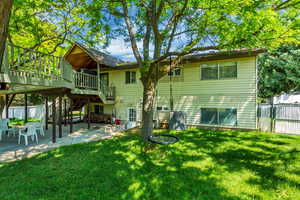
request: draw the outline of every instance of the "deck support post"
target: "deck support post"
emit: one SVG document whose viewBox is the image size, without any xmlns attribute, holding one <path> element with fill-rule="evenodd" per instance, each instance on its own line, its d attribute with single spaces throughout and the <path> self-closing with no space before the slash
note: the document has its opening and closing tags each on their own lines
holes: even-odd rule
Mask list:
<svg viewBox="0 0 300 200">
<path fill-rule="evenodd" d="M 67 101 L 68 100 L 64 99 L 64 126 L 68 125 L 67 124 Z"/>
<path fill-rule="evenodd" d="M 59 132 L 59 138 L 62 138 L 62 96 L 59 96 L 59 109 L 58 118 Z"/>
<path fill-rule="evenodd" d="M 101 81 L 100 70 L 100 66 L 98 62 L 97 63 L 97 79 L 98 85 L 97 83 L 98 91 L 102 90 L 101 89 L 101 87 L 100 89 L 101 85 Z"/>
<path fill-rule="evenodd" d="M 52 142 L 55 143 L 56 141 L 56 108 L 55 97 L 53 97 L 52 108 Z"/>
<path fill-rule="evenodd" d="M 49 108 L 48 105 L 48 97 L 45 97 L 45 129 L 48 130 L 48 119 L 49 115 L 47 114 L 49 113 L 48 108 Z"/>
<path fill-rule="evenodd" d="M 90 103 L 90 99 L 88 99 L 88 103 L 87 108 L 88 114 L 87 112 L 88 116 L 88 129 L 92 128 L 91 127 L 90 120 L 90 110 L 91 112 Z"/>
<path fill-rule="evenodd" d="M 8 120 L 9 116 L 9 96 L 7 93 L 5 96 L 5 116 Z"/>
<path fill-rule="evenodd" d="M 69 108 L 70 112 L 69 115 L 70 115 L 69 119 L 70 129 L 70 133 L 74 132 L 73 131 L 73 101 L 74 100 L 70 99 L 70 110 Z"/>
<path fill-rule="evenodd" d="M 25 123 L 29 122 L 28 121 L 28 107 L 27 94 L 24 95 L 25 103 Z"/>
</svg>

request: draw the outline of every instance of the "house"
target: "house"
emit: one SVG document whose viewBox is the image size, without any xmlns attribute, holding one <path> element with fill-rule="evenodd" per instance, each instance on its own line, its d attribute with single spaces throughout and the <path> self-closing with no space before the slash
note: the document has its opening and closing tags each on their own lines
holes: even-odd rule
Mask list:
<svg viewBox="0 0 300 200">
<path fill-rule="evenodd" d="M 185 56 L 180 65 L 159 81 L 155 103 L 155 120 L 163 121 L 167 120 L 170 110 L 170 97 L 173 101 L 173 111 L 181 111 L 185 114 L 186 124 L 189 126 L 201 126 L 252 129 L 257 129 L 257 60 L 256 56 L 263 51 L 257 49 L 249 51 L 245 49 L 226 52 L 211 52 L 202 54 Z M 72 90 L 71 93 L 79 95 L 97 95 L 101 98 L 91 104 L 91 113 L 113 115 L 117 119 L 127 121 L 133 123 L 139 123 L 142 119 L 141 113 L 142 107 L 142 94 L 143 89 L 140 80 L 140 73 L 136 63 L 125 63 L 117 59 L 112 56 L 87 47 L 76 42 L 71 49 L 66 53 L 65 58 L 72 66 L 76 76 L 75 84 L 76 89 Z M 172 98 L 170 95 L 170 87 L 172 87 Z"/>
</svg>

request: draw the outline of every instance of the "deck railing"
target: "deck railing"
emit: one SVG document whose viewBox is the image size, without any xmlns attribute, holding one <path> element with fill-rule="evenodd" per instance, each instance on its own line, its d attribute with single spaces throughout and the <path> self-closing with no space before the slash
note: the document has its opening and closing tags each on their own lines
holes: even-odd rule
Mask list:
<svg viewBox="0 0 300 200">
<path fill-rule="evenodd" d="M 108 100 L 115 100 L 115 94 L 116 92 L 115 87 L 109 86 L 107 86 L 107 84 L 101 81 L 100 82 L 100 90 L 105 96 L 107 101 Z"/>
<path fill-rule="evenodd" d="M 94 90 L 98 90 L 98 80 L 96 75 L 93 75 L 85 73 L 79 72 L 75 72 L 74 75 L 74 79 L 75 87 L 81 89 L 87 89 Z"/>
<path fill-rule="evenodd" d="M 2 73 L 10 74 L 12 76 L 24 77 L 39 78 L 51 80 L 57 80 L 64 79 L 63 74 L 64 69 L 62 69 L 66 63 L 62 57 L 55 56 L 31 49 L 21 47 L 17 46 L 7 43 L 4 56 L 3 64 L 1 68 Z"/>
<path fill-rule="evenodd" d="M 107 86 L 107 83 L 100 81 L 100 84 L 98 84 L 99 79 L 98 79 L 97 75 L 93 75 L 85 73 L 79 72 L 75 72 L 74 75 L 74 80 L 75 88 L 81 89 L 94 90 L 98 90 L 105 96 L 106 100 L 115 100 L 115 87 L 111 87 Z"/>
</svg>

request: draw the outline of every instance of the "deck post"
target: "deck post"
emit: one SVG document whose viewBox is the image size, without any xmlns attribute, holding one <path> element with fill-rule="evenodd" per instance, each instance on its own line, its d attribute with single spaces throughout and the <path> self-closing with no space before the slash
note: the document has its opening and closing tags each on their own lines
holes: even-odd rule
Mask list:
<svg viewBox="0 0 300 200">
<path fill-rule="evenodd" d="M 97 83 L 98 91 L 102 90 L 101 89 L 100 86 L 101 88 L 101 82 L 100 69 L 99 63 L 97 61 L 97 79 L 98 85 Z"/>
<path fill-rule="evenodd" d="M 73 131 L 73 101 L 74 100 L 70 99 L 70 110 L 69 108 L 70 112 L 69 115 L 70 115 L 69 119 L 70 129 L 70 133 L 74 132 Z"/>
<path fill-rule="evenodd" d="M 56 108 L 55 101 L 55 97 L 53 97 L 52 108 L 52 142 L 55 143 L 56 141 Z"/>
<path fill-rule="evenodd" d="M 48 97 L 46 97 L 45 100 L 45 129 L 48 130 L 48 116 L 49 118 L 48 113 L 49 113 L 48 108 Z"/>
<path fill-rule="evenodd" d="M 59 132 L 59 138 L 62 138 L 62 96 L 59 96 L 59 109 L 58 118 Z"/>
<path fill-rule="evenodd" d="M 68 100 L 64 99 L 64 126 L 68 125 L 67 124 L 67 101 Z"/>
<path fill-rule="evenodd" d="M 7 93 L 5 96 L 5 115 L 8 120 L 9 117 L 9 96 Z"/>
<path fill-rule="evenodd" d="M 25 101 L 25 123 L 29 122 L 28 121 L 28 107 L 27 94 L 24 95 Z"/>
<path fill-rule="evenodd" d="M 82 107 L 79 112 L 79 115 L 80 121 L 81 123 L 82 113 Z"/>
<path fill-rule="evenodd" d="M 87 112 L 88 116 L 88 129 L 92 128 L 91 127 L 90 120 L 90 110 L 91 112 L 90 103 L 90 99 L 88 99 L 88 104 L 87 108 L 88 114 Z"/>
</svg>

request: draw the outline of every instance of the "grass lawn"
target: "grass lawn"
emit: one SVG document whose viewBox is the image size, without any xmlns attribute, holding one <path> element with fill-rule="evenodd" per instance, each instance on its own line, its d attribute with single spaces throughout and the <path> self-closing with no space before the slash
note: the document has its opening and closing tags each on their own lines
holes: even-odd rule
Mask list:
<svg viewBox="0 0 300 200">
<path fill-rule="evenodd" d="M 10 119 L 9 124 L 11 126 L 21 125 L 25 125 L 25 120 L 23 119 Z M 39 119 L 31 118 L 27 120 L 29 121 L 27 122 L 39 122 L 40 120 Z"/>
<path fill-rule="evenodd" d="M 195 129 L 176 133 L 180 138 L 179 142 L 171 146 L 162 145 L 147 153 L 142 153 L 139 137 L 133 133 L 108 140 L 62 147 L 39 155 L 32 158 L 10 163 L 0 164 L 0 200 L 11 199 L 85 199 L 122 199 L 126 200 L 137 199 L 173 199 L 200 200 L 204 199 L 211 200 L 231 199 L 235 200 L 244 199 L 288 199 L 295 200 L 300 199 L 300 137 L 254 132 L 226 131 L 200 130 Z"/>
</svg>

